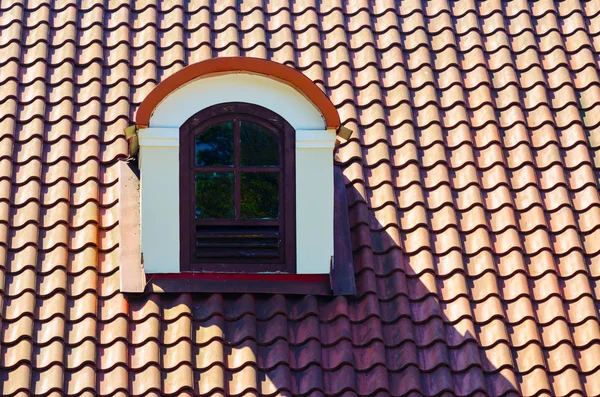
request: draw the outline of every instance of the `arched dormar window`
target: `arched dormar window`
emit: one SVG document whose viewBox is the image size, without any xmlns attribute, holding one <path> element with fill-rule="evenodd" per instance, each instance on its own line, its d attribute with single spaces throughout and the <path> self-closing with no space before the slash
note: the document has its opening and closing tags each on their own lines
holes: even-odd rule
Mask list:
<svg viewBox="0 0 600 397">
<path fill-rule="evenodd" d="M 135 125 L 125 129 L 134 154 L 139 143 L 138 163 L 122 162 L 119 176 L 122 228 L 120 272 L 121 292 L 245 292 L 313 294 L 351 294 L 355 292 L 354 271 L 346 197 L 346 188 L 341 166 L 334 165 L 332 156 L 337 136 L 347 140 L 349 130 L 343 127 L 335 106 L 317 85 L 299 71 L 276 62 L 256 58 L 236 57 L 221 57 L 192 64 L 162 80 L 144 99 L 135 113 Z M 267 130 L 276 142 L 278 164 L 274 165 L 269 151 L 261 149 L 259 160 L 246 165 L 241 121 L 260 131 Z M 278 174 L 279 178 L 265 184 L 258 176 L 268 173 Z M 262 181 L 257 189 L 244 187 L 244 182 Z M 196 136 L 201 160 L 196 164 Z M 243 177 L 252 170 L 257 176 Z M 196 193 L 197 185 L 199 196 L 198 209 Z M 139 166 L 139 174 L 133 165 Z"/>
<path fill-rule="evenodd" d="M 227 103 L 206 108 L 190 118 L 180 127 L 180 236 L 181 271 L 233 272 L 279 272 L 296 273 L 295 231 L 295 131 L 282 117 L 263 107 L 245 103 Z"/>
</svg>

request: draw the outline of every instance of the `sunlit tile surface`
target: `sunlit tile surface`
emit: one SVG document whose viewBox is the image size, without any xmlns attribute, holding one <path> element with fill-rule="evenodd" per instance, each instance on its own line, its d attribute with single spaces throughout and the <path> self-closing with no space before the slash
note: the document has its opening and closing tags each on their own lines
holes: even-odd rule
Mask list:
<svg viewBox="0 0 600 397">
<path fill-rule="evenodd" d="M 148 396 L 281 395 L 438 396 L 507 395 L 600 396 L 600 287 L 600 1 L 523 1 L 310 0 L 70 1 L 4 1 L 0 3 L 0 234 L 0 396 Z M 138 106 L 157 83 L 190 64 L 222 55 L 267 58 L 297 68 L 323 89 L 338 109 L 343 124 L 356 133 L 335 154 L 345 169 L 358 293 L 356 298 L 334 298 L 234 295 L 150 295 L 126 299 L 119 292 L 118 160 L 127 154 L 124 128 L 131 124 Z"/>
</svg>

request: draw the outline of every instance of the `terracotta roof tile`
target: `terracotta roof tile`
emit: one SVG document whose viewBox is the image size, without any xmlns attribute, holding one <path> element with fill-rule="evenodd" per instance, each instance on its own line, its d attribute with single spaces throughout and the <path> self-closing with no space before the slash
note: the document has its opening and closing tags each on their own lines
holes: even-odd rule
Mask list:
<svg viewBox="0 0 600 397">
<path fill-rule="evenodd" d="M 0 330 L 0 395 L 38 395 L 99 396 L 142 395 L 425 395 L 429 396 L 520 395 L 600 395 L 600 322 L 598 318 L 600 263 L 600 197 L 598 190 L 600 155 L 600 33 L 600 7 L 596 1 L 457 1 L 449 2 L 389 1 L 220 1 L 152 2 L 33 2 L 0 4 L 0 126 L 0 277 L 3 321 Z M 130 124 L 140 103 L 156 84 L 187 65 L 213 57 L 238 55 L 265 58 L 297 68 L 324 90 L 337 108 L 343 123 L 357 133 L 335 153 L 345 170 L 358 294 L 355 298 L 231 295 L 150 295 L 126 298 L 119 293 L 118 161 L 127 154 L 123 129 Z"/>
</svg>

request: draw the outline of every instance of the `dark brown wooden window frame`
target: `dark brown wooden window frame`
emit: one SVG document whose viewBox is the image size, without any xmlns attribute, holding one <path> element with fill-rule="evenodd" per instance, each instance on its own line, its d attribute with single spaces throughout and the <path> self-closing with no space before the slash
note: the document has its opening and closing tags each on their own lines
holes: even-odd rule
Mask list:
<svg viewBox="0 0 600 397">
<path fill-rule="evenodd" d="M 211 106 L 190 117 L 180 128 L 180 270 L 186 272 L 247 273 L 296 273 L 295 176 L 295 131 L 291 125 L 279 115 L 261 106 L 245 103 L 236 102 Z M 264 168 L 252 170 L 253 167 L 241 167 L 239 143 L 240 138 L 239 125 L 240 121 L 247 121 L 258 124 L 268 129 L 279 137 L 279 170 L 280 176 L 279 189 L 280 217 L 278 221 L 255 220 L 195 220 L 195 209 L 194 174 L 199 169 L 209 172 L 234 172 L 235 205 L 239 210 L 240 202 L 240 172 L 265 172 Z M 279 256 L 276 260 L 267 260 L 258 258 L 201 260 L 195 258 L 196 224 L 239 225 L 243 224 L 248 226 L 269 224 L 278 222 L 280 239 Z M 234 119 L 235 130 L 234 134 L 235 158 L 234 167 L 197 167 L 194 162 L 195 154 L 194 140 L 197 135 L 212 125 Z"/>
</svg>

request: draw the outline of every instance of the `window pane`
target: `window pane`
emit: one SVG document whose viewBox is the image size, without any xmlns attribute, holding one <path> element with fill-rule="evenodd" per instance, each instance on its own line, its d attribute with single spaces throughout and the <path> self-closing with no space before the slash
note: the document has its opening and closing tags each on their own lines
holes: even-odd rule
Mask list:
<svg viewBox="0 0 600 397">
<path fill-rule="evenodd" d="M 195 210 L 196 218 L 221 218 L 230 219 L 234 217 L 234 180 L 232 172 L 197 172 L 195 176 L 195 202 L 196 200 Z"/>
<path fill-rule="evenodd" d="M 269 173 L 241 173 L 241 217 L 244 219 L 279 219 L 279 172 L 271 172 Z"/>
<path fill-rule="evenodd" d="M 195 141 L 195 161 L 196 166 L 233 166 L 233 158 L 234 154 L 233 143 L 234 130 L 232 121 L 221 123 L 212 126 L 206 129 L 196 136 Z"/>
<path fill-rule="evenodd" d="M 242 121 L 240 129 L 241 151 L 241 166 L 279 166 L 279 156 L 278 137 L 269 130 L 257 124 L 249 122 Z"/>
</svg>

